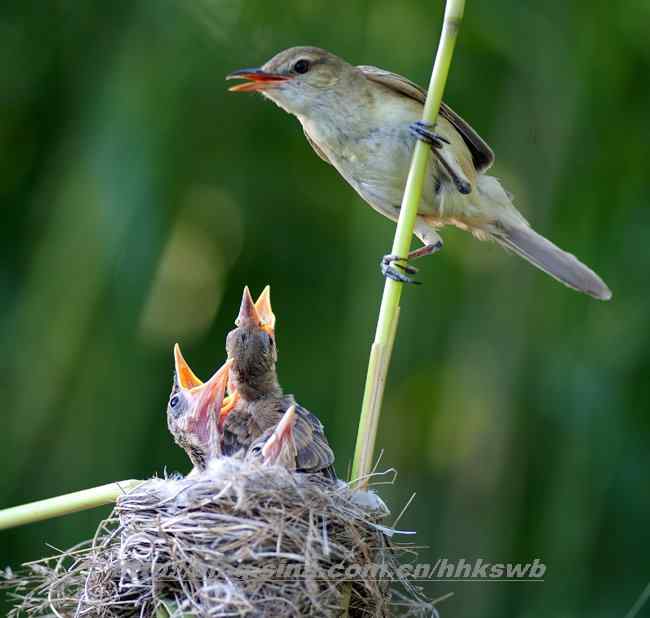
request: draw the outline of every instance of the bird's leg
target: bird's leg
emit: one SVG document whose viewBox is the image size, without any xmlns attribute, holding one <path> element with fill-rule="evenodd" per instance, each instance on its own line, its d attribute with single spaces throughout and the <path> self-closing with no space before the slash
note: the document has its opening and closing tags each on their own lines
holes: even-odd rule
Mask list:
<svg viewBox="0 0 650 618">
<path fill-rule="evenodd" d="M 409 128 L 412 134 L 417 138 L 431 146 L 433 154 L 437 159 L 444 170 L 453 182 L 457 189 L 462 194 L 469 194 L 471 191 L 471 184 L 456 161 L 449 157 L 443 143 L 449 144 L 450 143 L 447 139 L 432 131 L 435 125 L 422 121 L 418 121 L 411 124 Z"/>
<path fill-rule="evenodd" d="M 418 258 L 434 254 L 442 249 L 442 241 L 436 241 L 438 242 L 423 245 L 423 246 L 415 250 L 411 251 L 408 255 L 408 259 L 411 260 L 418 259 Z"/>
<path fill-rule="evenodd" d="M 435 253 L 442 248 L 442 241 L 437 241 L 436 243 L 426 244 L 418 249 L 411 251 L 406 258 L 390 254 L 383 256 L 380 265 L 381 272 L 383 276 L 403 283 L 420 284 L 421 282 L 414 280 L 406 275 L 417 273 L 418 269 L 410 265 L 398 263 L 399 262 L 415 259 Z M 401 269 L 405 274 L 398 272 L 397 268 Z"/>
</svg>

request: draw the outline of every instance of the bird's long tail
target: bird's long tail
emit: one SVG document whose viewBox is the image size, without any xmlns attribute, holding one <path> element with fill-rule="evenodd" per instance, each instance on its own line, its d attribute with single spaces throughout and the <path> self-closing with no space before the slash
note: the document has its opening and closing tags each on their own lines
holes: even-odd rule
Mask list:
<svg viewBox="0 0 650 618">
<path fill-rule="evenodd" d="M 494 215 L 493 222 L 482 228 L 488 236 L 502 246 L 520 256 L 541 270 L 569 287 L 601 300 L 609 300 L 612 294 L 609 288 L 597 274 L 571 254 L 564 251 L 533 230 L 515 208 L 507 194 L 496 179 L 482 174 L 478 179 L 477 188 L 481 203 L 481 210 L 489 212 Z"/>
</svg>

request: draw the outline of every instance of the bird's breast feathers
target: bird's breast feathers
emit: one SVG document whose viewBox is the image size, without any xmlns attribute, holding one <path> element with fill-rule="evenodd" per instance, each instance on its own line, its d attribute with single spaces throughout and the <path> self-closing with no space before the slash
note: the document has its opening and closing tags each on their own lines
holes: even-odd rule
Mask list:
<svg viewBox="0 0 650 618">
<path fill-rule="evenodd" d="M 301 119 L 305 133 L 326 158 L 339 172 L 352 187 L 360 193 L 363 199 L 382 212 L 395 204 L 399 205 L 415 139 L 409 134 L 408 121 L 398 124 L 393 121 L 382 123 L 373 123 L 367 122 L 360 125 L 342 127 L 325 121 L 305 121 Z"/>
<path fill-rule="evenodd" d="M 397 219 L 416 139 L 408 127 L 421 116 L 422 104 L 405 97 L 389 94 L 379 106 L 375 106 L 365 114 L 331 114 L 321 108 L 320 112 L 298 117 L 310 142 L 320 157 L 331 163 L 364 200 L 376 210 L 393 220 Z M 442 194 L 456 191 L 433 157 L 431 156 L 419 210 L 419 214 L 446 219 L 451 213 L 441 212 Z M 444 146 L 446 156 L 453 158 L 473 183 L 476 174 L 469 151 L 460 134 L 445 117 L 439 116 L 435 131 L 450 142 Z M 453 200 L 445 200 L 447 207 L 452 208 L 454 216 L 460 216 L 465 207 L 465 196 L 455 195 Z"/>
</svg>

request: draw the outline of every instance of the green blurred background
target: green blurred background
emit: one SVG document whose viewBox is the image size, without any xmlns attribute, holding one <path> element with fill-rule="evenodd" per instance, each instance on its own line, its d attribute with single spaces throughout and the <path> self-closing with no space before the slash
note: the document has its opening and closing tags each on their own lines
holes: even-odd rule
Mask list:
<svg viewBox="0 0 650 618">
<path fill-rule="evenodd" d="M 98 2 L 4 0 L 0 12 L 0 188 L 3 235 L 0 274 L 0 373 L 7 398 L 2 407 L 2 505 L 7 506 L 117 480 L 189 468 L 168 434 L 164 415 L 171 378 L 173 342 L 178 341 L 198 374 L 205 377 L 224 360 L 224 337 L 234 321 L 244 283 L 256 294 L 269 282 L 277 315 L 281 382 L 324 421 L 344 476 L 351 459 L 367 361 L 383 285 L 377 261 L 390 247 L 394 226 L 373 212 L 309 147 L 296 120 L 258 96 L 229 94 L 223 76 L 233 69 L 257 64 L 289 45 L 310 44 L 326 47 L 357 64 L 375 64 L 427 83 L 441 21 L 443 2 L 377 0 L 373 2 L 168 0 Z M 615 293 L 612 302 L 603 304 L 569 290 L 494 246 L 479 243 L 460 231 L 447 230 L 444 252 L 419 264 L 424 286 L 406 289 L 379 437 L 384 466 L 399 469 L 398 483 L 381 489 L 395 513 L 417 492 L 399 528 L 418 530 L 422 561 L 482 558 L 494 562 L 543 560 L 548 566 L 545 583 L 430 583 L 425 588 L 433 596 L 456 592 L 442 607 L 445 616 L 624 616 L 648 582 L 650 500 L 648 496 L 650 369 L 648 206 L 650 75 L 650 2 L 545 2 L 527 6 L 513 0 L 469 1 L 445 97 L 491 143 L 497 154 L 495 169 L 537 230 L 576 254 L 601 274 Z M 0 534 L 0 566 L 32 560 L 91 536 L 106 508 Z"/>
</svg>

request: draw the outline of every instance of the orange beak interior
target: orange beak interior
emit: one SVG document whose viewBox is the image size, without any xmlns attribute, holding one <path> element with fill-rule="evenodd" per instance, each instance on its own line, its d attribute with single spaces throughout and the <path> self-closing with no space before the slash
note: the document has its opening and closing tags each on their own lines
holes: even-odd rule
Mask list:
<svg viewBox="0 0 650 618">
<path fill-rule="evenodd" d="M 228 88 L 232 92 L 240 92 L 259 91 L 283 81 L 290 79 L 289 76 L 271 73 L 258 69 L 243 69 L 230 73 L 226 78 L 227 80 L 234 79 L 245 79 L 250 81 Z"/>
<path fill-rule="evenodd" d="M 188 390 L 202 385 L 203 383 L 193 372 L 181 352 L 179 344 L 177 342 L 174 347 L 174 356 L 176 376 L 180 387 Z"/>
<path fill-rule="evenodd" d="M 219 412 L 218 423 L 218 427 L 221 432 L 224 426 L 225 420 L 228 415 L 234 408 L 238 401 L 240 397 L 236 390 L 231 393 L 231 394 L 224 398 L 223 403 Z"/>
<path fill-rule="evenodd" d="M 255 307 L 260 320 L 260 325 L 262 329 L 270 335 L 274 337 L 274 332 L 276 319 L 271 307 L 270 296 L 270 286 L 267 285 L 262 292 L 255 303 Z"/>
</svg>

